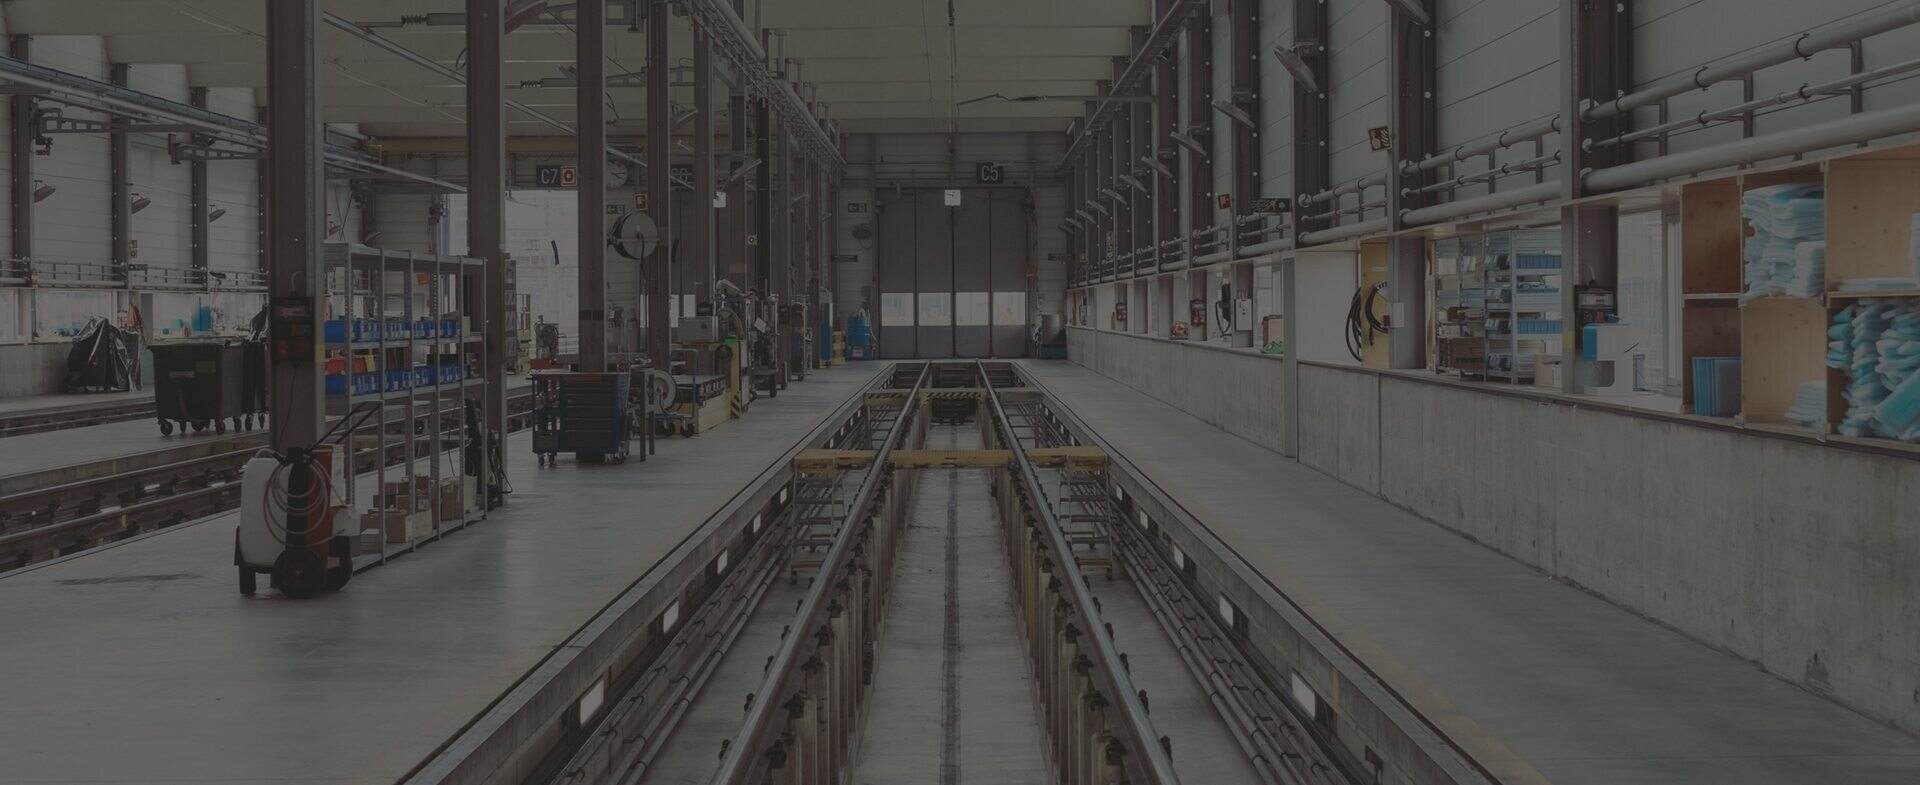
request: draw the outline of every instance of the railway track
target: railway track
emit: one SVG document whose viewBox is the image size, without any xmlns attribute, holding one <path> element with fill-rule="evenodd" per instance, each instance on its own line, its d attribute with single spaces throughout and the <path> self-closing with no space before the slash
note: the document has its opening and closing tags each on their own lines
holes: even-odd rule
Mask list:
<svg viewBox="0 0 1920 785">
<path fill-rule="evenodd" d="M 668 611 L 636 639 L 634 660 L 579 700 L 565 737 L 522 782 L 575 785 L 825 783 L 871 778 L 903 765 L 924 781 L 986 778 L 1024 753 L 1023 771 L 1059 783 L 1346 785 L 1374 781 L 1248 649 L 1247 631 L 1190 583 L 1191 562 L 1117 500 L 1104 453 L 1078 442 L 1043 399 L 1004 364 L 902 364 L 826 442 L 796 454 L 788 504 L 766 528 L 756 524 L 697 569 Z M 990 668 L 968 663 L 976 651 L 1006 658 Z M 981 722 L 1001 733 L 991 744 L 981 743 Z"/>
<path fill-rule="evenodd" d="M 150 399 L 113 403 L 58 407 L 0 414 L 0 438 L 55 431 L 134 420 L 154 418 L 156 410 L 154 402 Z"/>
<path fill-rule="evenodd" d="M 239 505 L 241 467 L 267 442 L 264 432 L 230 439 L 231 449 L 218 449 L 213 453 L 41 487 L 21 489 L 0 497 L 0 572 L 233 510 Z M 526 428 L 533 397 L 524 389 L 508 398 L 509 432 Z M 357 450 L 354 469 L 361 473 L 373 471 L 382 457 L 382 448 Z M 386 465 L 395 465 L 406 458 L 402 444 L 384 449 Z"/>
</svg>

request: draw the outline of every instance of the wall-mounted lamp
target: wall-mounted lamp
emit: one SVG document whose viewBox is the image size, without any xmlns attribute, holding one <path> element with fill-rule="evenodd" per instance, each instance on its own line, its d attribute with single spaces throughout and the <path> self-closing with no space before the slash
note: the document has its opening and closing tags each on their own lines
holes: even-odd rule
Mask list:
<svg viewBox="0 0 1920 785">
<path fill-rule="evenodd" d="M 56 186 L 46 183 L 42 181 L 36 180 L 34 189 L 32 190 L 33 202 L 37 203 L 43 201 L 53 195 L 57 190 Z"/>
<path fill-rule="evenodd" d="M 1103 204 L 1096 201 L 1088 202 L 1089 207 L 1110 220 L 1115 214 Z"/>
<path fill-rule="evenodd" d="M 1300 88 L 1312 93 L 1318 94 L 1321 90 L 1317 76 L 1312 67 L 1296 49 L 1277 44 L 1273 49 L 1276 59 L 1291 76 Z M 1318 46 L 1312 42 L 1298 42 L 1295 46 L 1311 48 Z"/>
<path fill-rule="evenodd" d="M 1217 111 L 1238 123 L 1250 129 L 1256 128 L 1257 124 L 1251 115 L 1233 103 L 1224 99 L 1216 99 L 1211 106 Z"/>
<path fill-rule="evenodd" d="M 1092 224 L 1095 220 L 1094 215 L 1083 209 L 1076 209 L 1075 214 L 1077 217 L 1088 224 Z"/>
<path fill-rule="evenodd" d="M 211 209 L 208 213 L 206 219 L 208 223 L 216 221 L 225 215 L 227 211 L 223 208 L 216 208 Z"/>
<path fill-rule="evenodd" d="M 1129 175 L 1123 173 L 1118 175 L 1118 178 L 1124 183 L 1143 194 L 1151 194 L 1151 189 L 1146 185 L 1137 179 Z"/>
<path fill-rule="evenodd" d="M 1386 0 L 1389 4 L 1409 16 L 1418 24 L 1422 26 L 1430 26 L 1432 20 L 1422 0 Z"/>
<path fill-rule="evenodd" d="M 1160 174 L 1163 177 L 1170 180 L 1176 179 L 1176 174 L 1171 168 L 1152 156 L 1143 156 L 1140 160 L 1144 165 Z"/>
<path fill-rule="evenodd" d="M 1127 197 L 1115 189 L 1110 187 L 1102 187 L 1098 192 L 1117 203 L 1122 203 L 1126 201 Z"/>
<path fill-rule="evenodd" d="M 530 22 L 535 18 L 548 10 L 548 0 L 517 0 L 508 4 L 505 11 L 504 30 L 509 33 Z"/>
<path fill-rule="evenodd" d="M 748 175 L 759 168 L 763 163 L 761 159 L 754 158 L 738 168 L 724 181 L 718 187 L 723 189 L 729 187 L 741 181 Z"/>
<path fill-rule="evenodd" d="M 1176 131 L 1169 134 L 1169 138 L 1176 143 L 1203 159 L 1208 159 L 1210 155 L 1208 149 L 1192 136 L 1184 132 Z"/>
<path fill-rule="evenodd" d="M 130 213 L 138 213 L 152 205 L 152 199 L 136 193 L 133 194 L 129 204 Z"/>
</svg>

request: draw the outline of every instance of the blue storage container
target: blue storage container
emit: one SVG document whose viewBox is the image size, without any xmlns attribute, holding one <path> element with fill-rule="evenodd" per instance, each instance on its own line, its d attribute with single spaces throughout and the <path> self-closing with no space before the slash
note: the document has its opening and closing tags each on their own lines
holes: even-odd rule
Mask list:
<svg viewBox="0 0 1920 785">
<path fill-rule="evenodd" d="M 332 319 L 326 321 L 323 326 L 324 341 L 330 343 L 345 343 L 348 339 L 348 326 L 345 319 Z"/>
<path fill-rule="evenodd" d="M 342 395 L 346 394 L 347 381 L 345 375 L 331 374 L 325 377 L 325 388 L 326 394 L 333 395 Z"/>
<path fill-rule="evenodd" d="M 353 377 L 354 395 L 374 395 L 380 392 L 379 376 L 371 372 L 355 373 Z"/>
<path fill-rule="evenodd" d="M 434 367 L 428 364 L 416 364 L 413 369 L 413 386 L 417 388 L 434 386 L 436 375 Z"/>
<path fill-rule="evenodd" d="M 385 371 L 386 385 L 385 389 L 389 392 L 400 391 L 411 389 L 412 385 L 412 374 L 410 369 L 389 369 Z"/>
<path fill-rule="evenodd" d="M 1729 417 L 1739 414 L 1741 394 L 1741 359 L 1737 357 L 1694 357 L 1690 371 L 1693 377 L 1693 413 L 1704 416 Z"/>
<path fill-rule="evenodd" d="M 460 336 L 461 332 L 458 320 L 452 319 L 444 319 L 440 321 L 440 336 L 448 338 L 456 338 Z"/>
</svg>

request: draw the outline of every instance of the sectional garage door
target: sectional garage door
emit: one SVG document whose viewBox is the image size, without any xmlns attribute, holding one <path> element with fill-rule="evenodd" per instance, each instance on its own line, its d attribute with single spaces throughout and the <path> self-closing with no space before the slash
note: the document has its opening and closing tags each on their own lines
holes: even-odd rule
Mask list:
<svg viewBox="0 0 1920 785">
<path fill-rule="evenodd" d="M 945 189 L 882 190 L 878 195 L 879 335 L 881 357 L 888 359 L 1017 357 L 1025 353 L 1027 325 L 1028 192 L 1024 189 L 960 189 L 960 205 L 949 206 Z"/>
</svg>

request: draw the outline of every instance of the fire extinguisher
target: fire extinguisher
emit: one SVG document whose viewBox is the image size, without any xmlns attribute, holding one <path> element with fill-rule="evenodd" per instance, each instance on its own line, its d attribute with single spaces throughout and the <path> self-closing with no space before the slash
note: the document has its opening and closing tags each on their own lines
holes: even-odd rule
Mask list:
<svg viewBox="0 0 1920 785">
<path fill-rule="evenodd" d="M 1208 322 L 1208 313 L 1207 302 L 1203 297 L 1190 300 L 1190 334 L 1197 335 L 1203 337 L 1207 335 L 1206 329 Z"/>
</svg>

